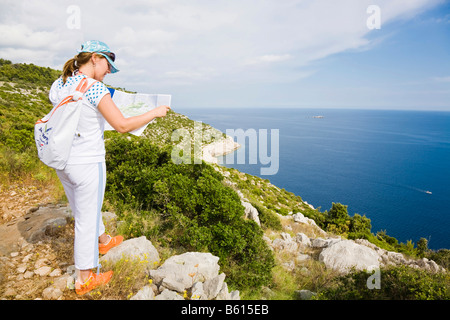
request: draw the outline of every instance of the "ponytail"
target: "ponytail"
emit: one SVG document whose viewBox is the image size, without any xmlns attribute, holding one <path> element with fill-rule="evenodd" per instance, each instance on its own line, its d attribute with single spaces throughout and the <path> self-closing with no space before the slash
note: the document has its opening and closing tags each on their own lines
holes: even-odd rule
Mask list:
<svg viewBox="0 0 450 320">
<path fill-rule="evenodd" d="M 72 76 L 74 72 L 80 68 L 84 64 L 88 63 L 93 53 L 87 52 L 81 52 L 73 58 L 70 59 L 64 64 L 62 76 L 63 83 L 65 83 L 66 82 L 68 77 Z"/>
</svg>

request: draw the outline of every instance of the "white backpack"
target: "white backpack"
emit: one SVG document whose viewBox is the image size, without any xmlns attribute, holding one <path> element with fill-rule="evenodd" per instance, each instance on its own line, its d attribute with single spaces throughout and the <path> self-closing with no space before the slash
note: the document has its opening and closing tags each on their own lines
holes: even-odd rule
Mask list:
<svg viewBox="0 0 450 320">
<path fill-rule="evenodd" d="M 71 95 L 67 96 L 44 117 L 36 122 L 34 129 L 34 135 L 39 159 L 45 164 L 50 167 L 61 170 L 65 168 L 70 152 L 77 127 L 79 121 L 84 93 L 97 81 L 84 77 L 77 86 L 75 92 Z"/>
</svg>

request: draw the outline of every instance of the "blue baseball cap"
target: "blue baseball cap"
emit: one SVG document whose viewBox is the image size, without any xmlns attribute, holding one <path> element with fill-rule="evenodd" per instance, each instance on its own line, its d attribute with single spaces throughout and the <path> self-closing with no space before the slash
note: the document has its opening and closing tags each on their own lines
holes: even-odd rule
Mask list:
<svg viewBox="0 0 450 320">
<path fill-rule="evenodd" d="M 79 53 L 84 52 L 93 52 L 101 55 L 105 57 L 110 65 L 111 67 L 111 73 L 115 73 L 119 71 L 119 70 L 115 65 L 114 63 L 115 59 L 115 55 L 114 53 L 110 51 L 109 47 L 103 42 L 96 40 L 90 40 L 88 41 L 87 41 L 81 45 L 81 50 L 78 50 Z"/>
</svg>

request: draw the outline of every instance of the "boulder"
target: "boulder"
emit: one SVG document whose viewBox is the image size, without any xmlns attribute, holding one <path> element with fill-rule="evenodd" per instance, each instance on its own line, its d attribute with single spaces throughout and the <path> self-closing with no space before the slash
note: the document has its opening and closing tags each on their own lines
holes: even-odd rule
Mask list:
<svg viewBox="0 0 450 320">
<path fill-rule="evenodd" d="M 191 289 L 191 300 L 207 300 L 207 297 L 204 291 L 202 282 L 195 282 Z"/>
<path fill-rule="evenodd" d="M 49 266 L 43 266 L 39 268 L 34 270 L 34 273 L 40 276 L 46 276 L 50 274 L 52 270 L 53 269 Z"/>
<path fill-rule="evenodd" d="M 309 247 L 311 246 L 311 242 L 309 238 L 303 233 L 300 232 L 296 234 L 296 236 L 295 241 L 300 245 L 304 247 Z"/>
<path fill-rule="evenodd" d="M 156 249 L 152 244 L 144 235 L 138 238 L 134 238 L 123 241 L 120 245 L 109 250 L 107 254 L 103 256 L 100 260 L 100 262 L 105 261 L 117 262 L 124 257 L 136 258 L 146 262 L 148 269 L 152 268 L 160 260 L 159 255 Z"/>
<path fill-rule="evenodd" d="M 300 300 L 310 300 L 314 295 L 315 297 L 316 293 L 309 290 L 297 290 L 295 292 L 297 296 Z"/>
<path fill-rule="evenodd" d="M 145 286 L 139 290 L 137 294 L 130 298 L 130 300 L 153 300 L 154 298 L 154 293 L 150 285 Z"/>
<path fill-rule="evenodd" d="M 208 300 L 211 300 L 217 297 L 217 296 L 221 290 L 224 283 L 225 278 L 225 274 L 221 272 L 221 274 L 216 276 L 216 277 L 209 279 L 206 280 L 203 285 L 204 291 L 206 295 Z"/>
<path fill-rule="evenodd" d="M 30 243 L 36 243 L 41 240 L 43 240 L 49 236 L 54 236 L 62 227 L 66 225 L 69 220 L 73 216 L 69 206 L 49 205 L 47 206 L 40 207 L 36 210 L 33 210 L 21 218 L 21 221 L 17 223 L 17 228 L 26 241 Z"/>
<path fill-rule="evenodd" d="M 231 300 L 231 294 L 229 293 L 227 284 L 224 282 L 223 281 L 222 287 L 215 298 L 217 300 Z"/>
<path fill-rule="evenodd" d="M 222 156 L 232 152 L 240 147 L 240 145 L 234 141 L 232 137 L 228 136 L 225 138 L 223 138 L 202 147 L 202 158 L 205 162 L 214 163 L 218 164 L 218 160 L 216 157 Z"/>
<path fill-rule="evenodd" d="M 306 217 L 301 213 L 297 213 L 293 215 L 293 218 L 295 222 L 309 224 L 315 226 L 317 226 L 316 225 L 315 221 L 311 219 Z"/>
<path fill-rule="evenodd" d="M 256 208 L 253 207 L 249 202 L 243 201 L 241 199 L 241 204 L 244 206 L 245 210 L 245 218 L 255 221 L 258 225 L 258 226 L 262 225 L 260 223 L 259 214 Z"/>
<path fill-rule="evenodd" d="M 296 252 L 298 249 L 298 243 L 293 240 L 290 234 L 283 232 L 280 234 L 281 238 L 274 239 L 271 245 L 274 249 L 281 251 Z"/>
<path fill-rule="evenodd" d="M 154 300 L 184 300 L 184 298 L 176 292 L 168 289 L 164 289 L 162 293 L 156 296 Z"/>
<path fill-rule="evenodd" d="M 348 273 L 353 267 L 357 270 L 365 270 L 369 268 L 379 268 L 379 255 L 374 250 L 363 245 L 358 244 L 351 240 L 343 240 L 326 247 L 328 248 L 323 249 L 319 256 L 319 261 L 323 262 L 327 267 L 338 271 L 342 273 Z"/>
<path fill-rule="evenodd" d="M 418 268 L 429 271 L 434 272 L 443 272 L 446 270 L 440 266 L 434 261 L 426 258 L 418 259 L 407 258 L 401 253 L 389 251 L 380 248 L 364 239 L 356 239 L 355 242 L 359 244 L 364 245 L 374 250 L 380 257 L 380 263 L 382 267 L 393 265 L 405 265 L 409 266 L 413 268 Z"/>
<path fill-rule="evenodd" d="M 186 289 L 184 284 L 180 281 L 171 277 L 167 277 L 162 280 L 161 286 L 164 288 L 181 293 L 183 293 L 185 289 Z"/>
<path fill-rule="evenodd" d="M 190 252 L 179 255 L 173 256 L 166 260 L 162 266 L 155 270 L 149 270 L 150 277 L 154 280 L 157 285 L 165 285 L 169 283 L 177 285 L 177 289 L 182 291 L 191 287 L 197 281 L 203 282 L 217 276 L 220 268 L 218 264 L 219 258 L 210 253 Z"/>
<path fill-rule="evenodd" d="M 167 300 L 184 298 L 188 297 L 192 300 L 239 300 L 239 291 L 228 292 L 228 285 L 224 282 L 226 275 L 223 273 L 219 274 L 218 258 L 210 253 L 188 252 L 183 254 L 170 257 L 158 269 L 149 271 L 149 275 L 153 279 L 153 283 L 158 287 L 157 291 L 162 292 L 158 295 L 156 295 L 155 300 Z"/>
<path fill-rule="evenodd" d="M 319 236 L 323 236 L 326 237 L 327 233 L 318 226 L 314 220 L 307 217 L 302 214 L 303 213 L 297 212 L 299 213 L 296 213 L 291 216 L 295 223 L 303 224 L 310 227 L 310 231 Z"/>
<path fill-rule="evenodd" d="M 326 248 L 337 243 L 338 242 L 342 240 L 339 238 L 332 238 L 326 239 L 320 238 L 316 238 L 311 240 L 311 247 L 314 248 Z"/>
</svg>

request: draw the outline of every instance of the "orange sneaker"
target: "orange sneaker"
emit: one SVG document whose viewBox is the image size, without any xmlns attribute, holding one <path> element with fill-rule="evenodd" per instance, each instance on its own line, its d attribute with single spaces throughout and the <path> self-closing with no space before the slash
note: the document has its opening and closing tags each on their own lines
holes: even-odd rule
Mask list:
<svg viewBox="0 0 450 320">
<path fill-rule="evenodd" d="M 110 280 L 113 274 L 113 271 L 110 271 L 103 273 L 96 274 L 91 271 L 87 280 L 82 284 L 77 280 L 75 285 L 76 293 L 79 295 L 83 295 L 88 292 L 102 285 L 107 284 Z"/>
<path fill-rule="evenodd" d="M 101 254 L 105 254 L 112 248 L 117 246 L 123 242 L 123 237 L 119 235 L 114 237 L 112 237 L 108 235 L 110 239 L 106 244 L 99 244 L 99 253 Z"/>
</svg>

